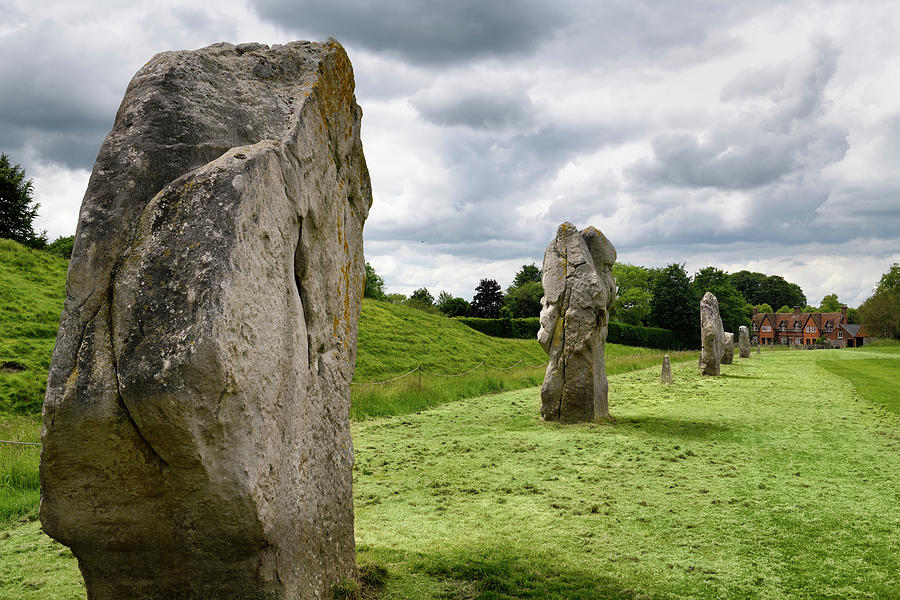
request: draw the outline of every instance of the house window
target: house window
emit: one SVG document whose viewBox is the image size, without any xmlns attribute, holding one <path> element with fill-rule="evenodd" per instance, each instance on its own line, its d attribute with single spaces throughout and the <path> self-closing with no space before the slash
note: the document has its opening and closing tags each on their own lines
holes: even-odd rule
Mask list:
<svg viewBox="0 0 900 600">
<path fill-rule="evenodd" d="M 801 326 L 799 321 L 795 321 L 793 327 L 795 331 L 800 331 Z"/>
<path fill-rule="evenodd" d="M 838 331 L 838 338 L 841 339 L 843 338 L 843 333 L 842 331 Z"/>
<path fill-rule="evenodd" d="M 808 325 L 806 328 L 806 332 L 811 333 L 815 333 L 816 331 L 816 330 L 815 326 L 812 325 Z"/>
<path fill-rule="evenodd" d="M 752 325 L 752 329 L 755 333 L 758 329 L 758 327 L 756 323 L 753 323 Z"/>
<path fill-rule="evenodd" d="M 764 325 L 761 327 L 761 331 L 764 332 L 770 332 L 772 328 L 768 325 Z"/>
</svg>

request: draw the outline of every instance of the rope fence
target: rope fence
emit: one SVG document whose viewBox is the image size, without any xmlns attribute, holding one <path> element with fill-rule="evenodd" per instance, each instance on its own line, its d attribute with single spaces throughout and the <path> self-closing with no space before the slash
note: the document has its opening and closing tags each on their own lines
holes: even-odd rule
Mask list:
<svg viewBox="0 0 900 600">
<path fill-rule="evenodd" d="M 485 371 L 492 370 L 502 371 L 503 370 L 510 370 L 516 368 L 522 369 L 533 368 L 546 365 L 546 362 L 542 362 L 532 365 L 525 365 L 519 366 L 525 359 L 521 359 L 509 367 L 490 367 L 483 361 L 471 369 L 463 372 L 450 374 L 438 373 L 427 370 L 420 364 L 408 372 L 396 377 L 382 381 L 358 382 L 351 382 L 351 386 L 377 385 L 381 385 L 399 380 L 412 375 L 417 372 L 439 377 L 459 377 L 470 374 L 483 367 Z"/>
<path fill-rule="evenodd" d="M 17 445 L 39 446 L 43 445 L 40 443 L 26 442 L 14 441 L 0 440 L 0 443 L 12 444 Z"/>
</svg>

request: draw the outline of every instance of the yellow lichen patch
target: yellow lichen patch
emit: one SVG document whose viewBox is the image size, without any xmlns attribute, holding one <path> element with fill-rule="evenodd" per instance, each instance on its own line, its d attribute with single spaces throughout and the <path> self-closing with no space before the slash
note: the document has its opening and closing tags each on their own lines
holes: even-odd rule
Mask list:
<svg viewBox="0 0 900 600">
<path fill-rule="evenodd" d="M 72 387 L 76 383 L 78 376 L 78 369 L 77 364 L 71 372 L 67 379 L 65 384 L 67 388 Z"/>
<path fill-rule="evenodd" d="M 563 332 L 564 326 L 564 322 L 562 318 L 558 318 L 555 325 L 553 335 L 552 343 L 552 347 L 559 347 L 562 343 Z"/>
</svg>

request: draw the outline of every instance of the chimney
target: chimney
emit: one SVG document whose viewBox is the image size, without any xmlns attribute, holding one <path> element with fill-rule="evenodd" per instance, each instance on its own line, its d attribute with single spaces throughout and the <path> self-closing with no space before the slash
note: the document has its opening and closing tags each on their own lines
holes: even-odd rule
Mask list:
<svg viewBox="0 0 900 600">
<path fill-rule="evenodd" d="M 842 304 L 841 309 L 841 323 L 846 324 L 847 324 L 847 306 Z"/>
<path fill-rule="evenodd" d="M 758 309 L 755 305 L 752 309 L 752 316 L 755 317 L 756 317 L 758 313 Z"/>
<path fill-rule="evenodd" d="M 794 306 L 793 309 L 793 315 L 798 318 L 801 313 L 801 307 L 799 306 Z"/>
</svg>

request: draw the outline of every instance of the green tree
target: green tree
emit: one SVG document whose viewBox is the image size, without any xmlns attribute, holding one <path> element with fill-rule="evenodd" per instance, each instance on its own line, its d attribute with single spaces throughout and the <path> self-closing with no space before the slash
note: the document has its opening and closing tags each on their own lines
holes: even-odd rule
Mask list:
<svg viewBox="0 0 900 600">
<path fill-rule="evenodd" d="M 769 304 L 768 304 L 762 303 L 764 304 L 759 304 L 754 307 L 755 308 L 756 308 L 758 313 L 771 313 L 775 312 Z"/>
<path fill-rule="evenodd" d="M 539 281 L 528 281 L 517 287 L 510 287 L 504 297 L 504 305 L 509 311 L 510 316 L 516 318 L 536 317 L 540 315 L 541 307 L 541 299 L 543 295 L 543 287 Z"/>
<path fill-rule="evenodd" d="M 518 288 L 529 282 L 541 282 L 542 271 L 533 263 L 529 265 L 523 265 L 519 271 L 516 274 L 510 288 Z"/>
<path fill-rule="evenodd" d="M 776 275 L 766 277 L 761 290 L 761 299 L 753 303 L 764 302 L 774 306 L 805 306 L 807 303 L 806 298 L 799 285 L 787 282 L 783 277 Z"/>
<path fill-rule="evenodd" d="M 793 312 L 793 308 L 787 305 L 783 305 L 776 311 L 774 312 L 781 313 L 791 313 Z"/>
<path fill-rule="evenodd" d="M 683 264 L 672 263 L 658 272 L 653 278 L 650 322 L 652 326 L 674 330 L 682 336 L 684 344 L 690 348 L 699 345 L 699 301 Z"/>
<path fill-rule="evenodd" d="M 379 300 L 387 300 L 384 290 L 384 282 L 383 278 L 379 276 L 369 262 L 365 262 L 365 266 L 366 278 L 365 277 L 364 297 Z"/>
<path fill-rule="evenodd" d="M 754 305 L 767 303 L 767 300 L 763 298 L 763 289 L 767 275 L 761 273 L 743 270 L 732 274 L 729 277 L 731 283 L 742 295 L 748 303 Z"/>
<path fill-rule="evenodd" d="M 875 289 L 875 293 L 870 297 L 859 307 L 858 316 L 867 329 L 869 335 L 886 338 L 900 338 L 900 264 L 894 262 L 889 269 L 881 278 Z"/>
<path fill-rule="evenodd" d="M 427 289 L 423 287 L 416 290 L 412 293 L 406 303 L 408 306 L 422 310 L 427 310 L 434 308 L 434 299 Z"/>
<path fill-rule="evenodd" d="M 842 305 L 836 293 L 832 293 L 824 296 L 818 310 L 823 313 L 832 312 L 830 313 L 840 312 Z"/>
<path fill-rule="evenodd" d="M 752 309 L 743 296 L 732 284 L 728 274 L 720 269 L 711 266 L 700 270 L 695 275 L 692 283 L 696 295 L 699 299 L 708 291 L 716 296 L 719 307 L 719 313 L 725 330 L 736 334 L 741 325 L 749 326 Z"/>
<path fill-rule="evenodd" d="M 385 300 L 393 304 L 404 304 L 408 299 L 404 294 L 400 293 L 390 293 L 386 295 Z"/>
<path fill-rule="evenodd" d="M 439 306 L 439 310 L 448 317 L 465 316 L 469 314 L 470 308 L 469 302 L 460 297 L 451 297 Z"/>
<path fill-rule="evenodd" d="M 613 310 L 614 319 L 633 325 L 644 326 L 649 324 L 652 296 L 652 282 L 657 270 L 623 263 L 615 263 L 612 268 L 612 272 L 617 288 L 617 295 Z"/>
<path fill-rule="evenodd" d="M 500 309 L 503 305 L 503 292 L 498 282 L 493 279 L 482 279 L 476 289 L 476 293 L 471 304 L 470 315 L 474 317 L 487 318 L 500 318 Z"/>
<path fill-rule="evenodd" d="M 70 260 L 74 243 L 74 236 L 61 236 L 45 247 L 47 252 Z"/>
<path fill-rule="evenodd" d="M 7 154 L 0 154 L 0 237 L 11 239 L 34 248 L 43 249 L 47 244 L 46 232 L 36 233 L 33 228 L 33 221 L 37 216 L 40 205 L 32 201 L 33 181 L 25 179 L 25 171 L 18 165 L 11 165 Z"/>
</svg>

